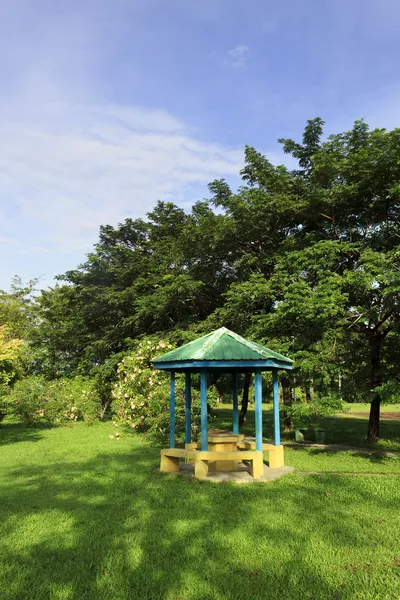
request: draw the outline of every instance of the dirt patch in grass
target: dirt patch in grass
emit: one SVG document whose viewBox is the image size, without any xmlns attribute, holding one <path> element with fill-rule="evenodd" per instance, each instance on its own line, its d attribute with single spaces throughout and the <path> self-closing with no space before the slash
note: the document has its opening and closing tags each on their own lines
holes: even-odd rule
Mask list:
<svg viewBox="0 0 400 600">
<path fill-rule="evenodd" d="M 380 417 L 385 420 L 400 420 L 400 412 L 381 412 Z M 369 418 L 369 413 L 365 412 L 360 412 L 358 413 L 354 413 L 354 416 L 361 417 Z"/>
</svg>

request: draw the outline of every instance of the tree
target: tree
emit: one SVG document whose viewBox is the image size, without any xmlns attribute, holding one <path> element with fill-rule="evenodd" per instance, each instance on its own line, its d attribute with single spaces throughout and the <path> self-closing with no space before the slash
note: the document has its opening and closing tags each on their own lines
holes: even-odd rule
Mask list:
<svg viewBox="0 0 400 600">
<path fill-rule="evenodd" d="M 24 343 L 20 339 L 12 337 L 9 329 L 7 325 L 0 325 L 0 383 L 7 383 L 12 379 L 15 374 L 16 368 L 16 363 L 19 357 L 21 346 Z"/>
<path fill-rule="evenodd" d="M 371 441 L 379 438 L 379 411 L 383 387 L 397 378 L 400 355 L 399 331 L 400 149 L 400 130 L 369 129 L 364 121 L 356 121 L 352 130 L 323 138 L 323 121 L 319 118 L 307 122 L 301 142 L 282 138 L 283 149 L 299 163 L 295 169 L 273 165 L 250 145 L 245 148 L 245 165 L 241 173 L 243 183 L 235 193 L 223 179 L 210 183 L 211 200 L 196 203 L 188 213 L 171 203 L 159 202 L 146 219 L 128 220 L 116 227 L 101 226 L 99 241 L 83 265 L 59 277 L 60 284 L 42 293 L 38 302 L 40 321 L 31 339 L 41 357 L 36 366 L 52 377 L 76 372 L 91 373 L 112 362 L 116 354 L 129 351 L 137 339 L 147 334 L 167 335 L 176 345 L 193 338 L 195 334 L 223 325 L 261 341 L 294 358 L 296 379 L 306 388 L 308 396 L 328 394 L 343 380 L 342 393 L 348 399 L 371 398 L 371 411 L 368 434 Z M 289 378 L 284 379 L 286 402 L 291 383 Z"/>
<path fill-rule="evenodd" d="M 16 276 L 12 278 L 9 292 L 0 289 L 0 325 L 7 325 L 11 334 L 19 338 L 26 338 L 31 330 L 36 326 L 35 295 L 39 279 L 30 280 L 25 286 L 20 277 Z"/>
<path fill-rule="evenodd" d="M 369 376 L 362 377 L 359 383 L 366 382 L 366 387 L 371 395 L 371 409 L 367 437 L 372 441 L 379 439 L 379 409 L 381 400 L 380 387 L 385 378 L 387 343 L 390 334 L 397 331 L 400 323 L 399 302 L 399 274 L 400 204 L 400 128 L 389 132 L 383 129 L 370 131 L 364 121 L 357 121 L 349 132 L 331 136 L 326 142 L 321 143 L 321 120 L 313 120 L 307 124 L 302 146 L 290 140 L 282 140 L 285 150 L 298 159 L 301 170 L 295 174 L 306 185 L 308 202 L 302 228 L 298 235 L 299 241 L 306 245 L 316 244 L 323 240 L 340 243 L 345 250 L 340 259 L 330 268 L 342 278 L 342 290 L 347 296 L 345 308 L 348 323 L 346 340 L 347 354 L 355 358 L 351 351 L 361 346 L 363 355 L 369 354 L 368 364 Z M 356 360 L 355 376 L 361 377 L 360 360 Z"/>
</svg>

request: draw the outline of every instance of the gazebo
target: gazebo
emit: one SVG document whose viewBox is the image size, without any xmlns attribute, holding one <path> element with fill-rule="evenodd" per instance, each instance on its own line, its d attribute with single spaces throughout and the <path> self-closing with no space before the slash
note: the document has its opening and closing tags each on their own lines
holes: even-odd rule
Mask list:
<svg viewBox="0 0 400 600">
<path fill-rule="evenodd" d="M 161 471 L 174 472 L 179 471 L 179 458 L 185 458 L 195 463 L 195 476 L 202 478 L 207 476 L 209 463 L 211 468 L 218 468 L 218 463 L 224 465 L 231 463 L 233 467 L 243 460 L 250 460 L 253 478 L 260 478 L 263 472 L 262 450 L 269 451 L 269 467 L 276 468 L 284 466 L 283 447 L 280 442 L 280 433 L 278 387 L 278 369 L 291 370 L 294 361 L 259 344 L 250 341 L 223 327 L 215 331 L 156 358 L 153 364 L 154 368 L 170 371 L 170 448 L 161 451 Z M 232 373 L 232 396 L 233 408 L 232 431 L 219 436 L 216 432 L 208 431 L 207 393 L 207 373 Z M 254 373 L 255 405 L 255 441 L 245 439 L 239 431 L 238 388 L 238 374 Z M 262 423 L 262 375 L 263 371 L 272 371 L 274 420 L 274 444 L 263 444 Z M 185 373 L 185 449 L 175 448 L 175 373 Z M 191 373 L 200 374 L 201 442 L 192 444 L 191 435 Z"/>
</svg>

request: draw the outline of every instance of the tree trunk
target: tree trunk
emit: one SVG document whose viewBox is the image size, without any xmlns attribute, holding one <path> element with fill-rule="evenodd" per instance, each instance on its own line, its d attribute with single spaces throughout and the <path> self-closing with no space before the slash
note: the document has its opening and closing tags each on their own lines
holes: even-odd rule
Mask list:
<svg viewBox="0 0 400 600">
<path fill-rule="evenodd" d="M 376 387 L 381 386 L 382 382 L 381 369 L 381 350 L 383 339 L 383 335 L 379 334 L 373 336 L 370 341 L 371 359 L 371 382 L 374 396 L 371 403 L 368 427 L 368 432 L 367 439 L 371 442 L 375 442 L 379 440 L 380 432 L 380 405 L 381 401 L 380 392 L 374 390 Z"/>
<path fill-rule="evenodd" d="M 311 401 L 311 396 L 310 387 L 307 385 L 305 385 L 304 388 L 304 402 L 306 403 L 310 403 Z"/>
<path fill-rule="evenodd" d="M 282 387 L 282 397 L 284 406 L 283 415 L 283 420 L 284 430 L 288 431 L 293 429 L 293 422 L 292 415 L 290 409 L 292 405 L 292 398 L 290 381 L 288 377 L 282 376 L 281 375 L 280 379 Z"/>
<path fill-rule="evenodd" d="M 377 393 L 371 403 L 369 419 L 368 428 L 368 441 L 372 442 L 376 442 L 379 440 L 380 432 L 380 397 Z"/>
<path fill-rule="evenodd" d="M 242 399 L 241 404 L 241 409 L 239 417 L 239 425 L 242 426 L 246 421 L 249 399 L 249 390 L 251 382 L 251 377 L 252 377 L 251 373 L 246 373 L 244 379 L 244 383 Z"/>
<path fill-rule="evenodd" d="M 314 382 L 314 378 L 311 378 L 310 383 L 309 390 L 310 388 L 310 398 L 311 402 L 314 402 L 315 398 Z"/>
</svg>

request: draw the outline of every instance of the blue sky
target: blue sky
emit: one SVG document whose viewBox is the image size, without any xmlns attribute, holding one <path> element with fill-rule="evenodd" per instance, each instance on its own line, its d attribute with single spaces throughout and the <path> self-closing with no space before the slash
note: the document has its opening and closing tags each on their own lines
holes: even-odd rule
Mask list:
<svg viewBox="0 0 400 600">
<path fill-rule="evenodd" d="M 160 199 L 170 199 L 184 207 L 207 196 L 207 183 L 215 177 L 225 177 L 236 186 L 245 143 L 255 146 L 275 162 L 286 161 L 276 141 L 278 137 L 299 137 L 307 119 L 320 116 L 326 121 L 326 133 L 348 129 L 356 118 L 365 117 L 372 126 L 393 127 L 400 125 L 400 88 L 399 55 L 400 3 L 396 0 L 137 0 L 0 0 L 0 134 L 0 287 L 7 288 L 14 273 L 25 279 L 42 276 L 43 285 L 52 284 L 52 277 L 78 265 L 96 241 L 100 224 L 117 224 L 128 216 L 141 217 Z"/>
</svg>

